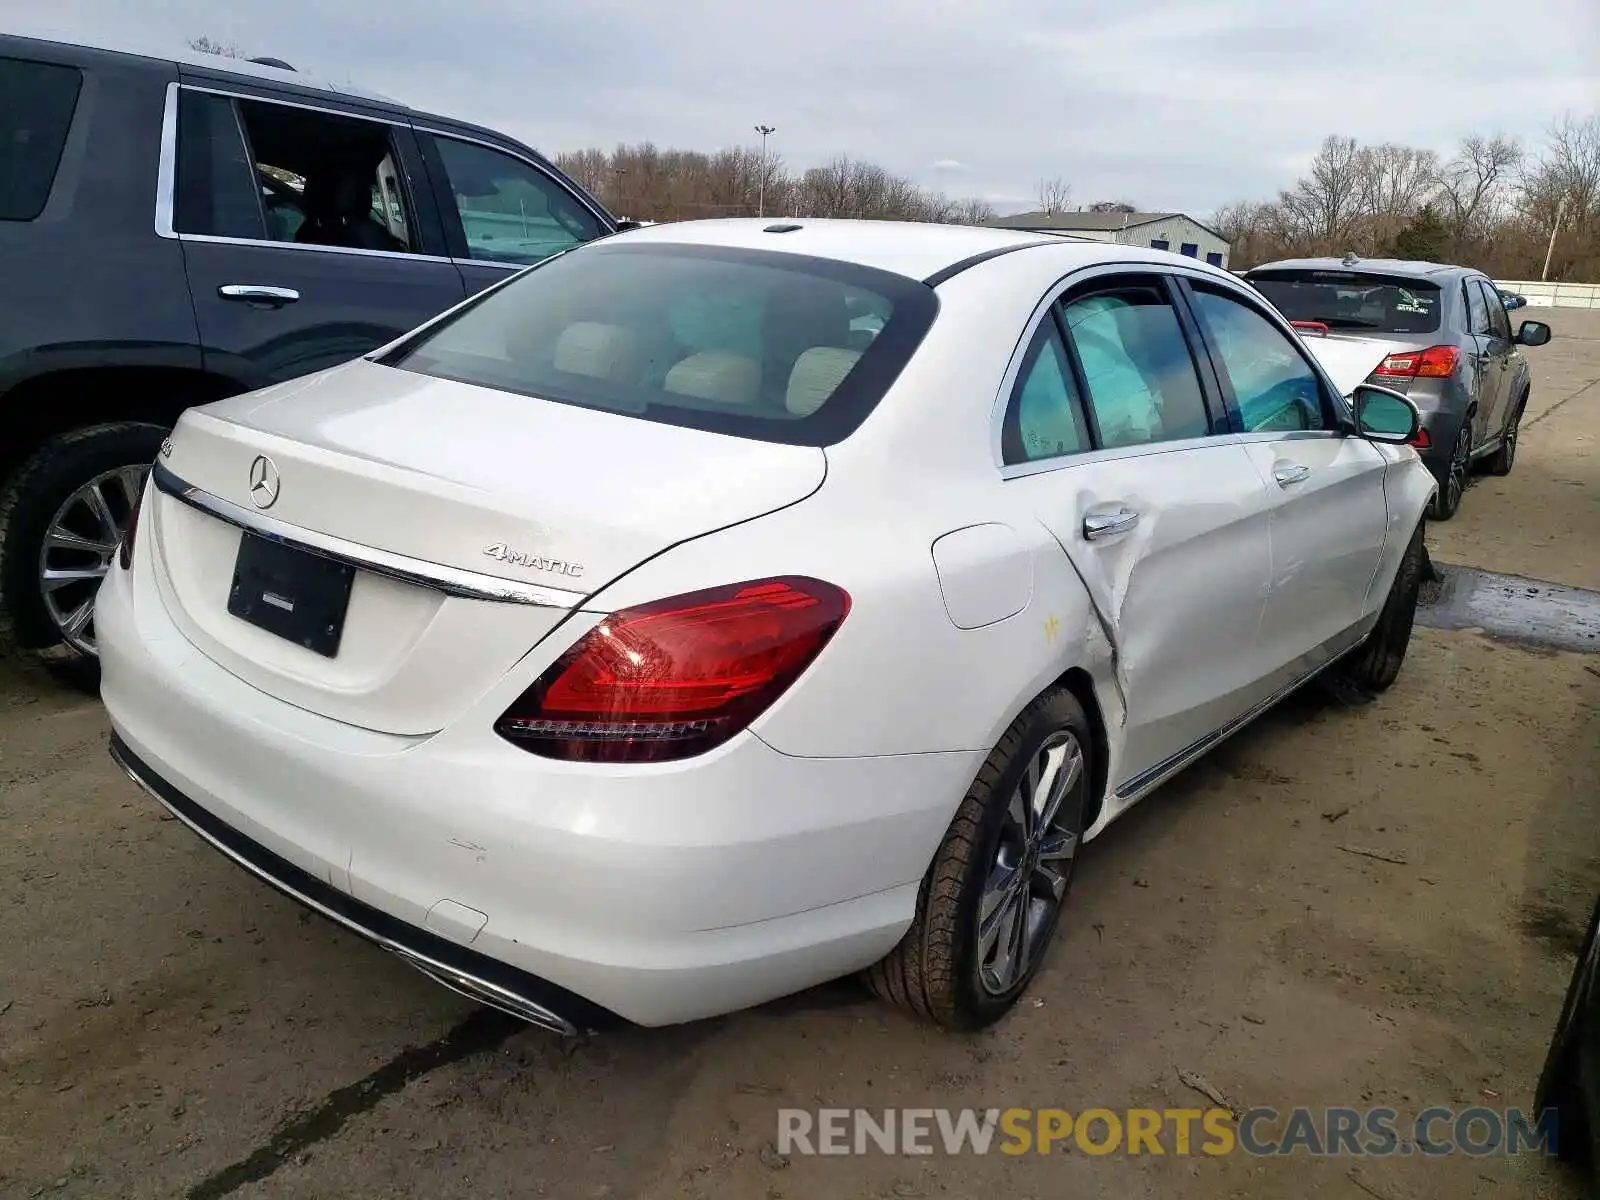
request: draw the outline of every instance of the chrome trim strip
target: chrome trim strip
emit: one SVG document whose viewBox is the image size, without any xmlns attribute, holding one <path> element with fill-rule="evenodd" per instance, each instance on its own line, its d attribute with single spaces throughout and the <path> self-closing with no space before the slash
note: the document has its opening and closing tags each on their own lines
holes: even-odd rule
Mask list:
<svg viewBox="0 0 1600 1200">
<path fill-rule="evenodd" d="M 587 594 L 445 566 L 374 548 L 326 534 L 308 530 L 246 508 L 186 483 L 169 469 L 157 462 L 150 473 L 155 488 L 187 505 L 234 526 L 271 539 L 304 549 L 364 571 L 459 598 L 570 609 L 580 603 Z"/>
<path fill-rule="evenodd" d="M 193 91 L 260 103 L 273 104 L 355 120 L 363 120 L 398 127 L 409 126 L 409 117 L 403 114 L 405 106 L 392 101 L 384 101 L 350 94 L 351 103 L 368 107 L 389 106 L 402 110 L 402 114 L 391 116 L 367 113 L 291 100 L 275 95 L 265 95 L 255 92 L 236 90 L 214 85 L 189 82 L 182 82 L 175 85 Z M 270 89 L 280 81 L 264 79 L 262 85 L 264 90 Z"/>
<path fill-rule="evenodd" d="M 126 761 L 115 739 L 110 744 L 110 755 L 130 779 L 199 837 L 238 866 L 305 906 L 385 950 L 395 954 L 408 964 L 455 991 L 540 1027 L 570 1037 L 577 1037 L 581 1033 L 572 1022 L 537 1003 L 498 985 L 448 966 L 379 934 L 332 910 L 277 878 L 211 835 L 170 802 Z"/>
<path fill-rule="evenodd" d="M 1250 723 L 1303 686 L 1338 660 L 1345 648 L 1332 652 L 1327 660 L 1310 669 L 1218 729 L 1202 737 L 1163 761 L 1119 785 L 1112 793 L 1117 800 L 1126 801 L 1150 790 Z M 1349 637 L 1349 631 L 1332 641 L 1328 644 L 1335 644 Z M 1351 647 L 1360 642 L 1364 634 L 1349 639 Z"/>
<path fill-rule="evenodd" d="M 174 236 L 184 243 L 193 243 L 231 245 L 280 250 L 336 254 L 350 256 L 452 264 L 454 260 L 447 257 L 400 251 L 390 251 L 279 241 L 268 239 L 247 239 L 216 235 L 180 233 Z"/>
<path fill-rule="evenodd" d="M 177 119 L 179 84 L 173 81 L 167 85 L 164 105 L 163 122 L 160 136 L 154 226 L 158 236 L 170 239 L 175 237 L 174 221 Z"/>
</svg>

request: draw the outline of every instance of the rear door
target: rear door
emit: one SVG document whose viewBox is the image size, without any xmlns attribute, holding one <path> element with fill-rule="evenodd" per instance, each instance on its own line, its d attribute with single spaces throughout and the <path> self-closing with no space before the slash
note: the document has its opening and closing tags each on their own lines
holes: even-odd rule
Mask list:
<svg viewBox="0 0 1600 1200">
<path fill-rule="evenodd" d="M 1508 316 L 1498 290 L 1485 277 L 1468 281 L 1479 288 L 1483 296 L 1488 318 L 1488 329 L 1484 346 L 1486 361 L 1485 379 L 1480 397 L 1480 407 L 1483 411 L 1484 439 L 1498 439 L 1507 415 L 1516 349 Z"/>
<path fill-rule="evenodd" d="M 167 116 L 176 136 L 168 141 L 173 187 L 171 230 L 184 244 L 190 288 L 208 366 L 254 388 L 345 362 L 395 338 L 465 298 L 462 280 L 447 256 L 428 184 L 406 168 L 416 158 L 409 126 L 356 110 L 339 111 L 258 95 L 224 93 L 187 85 L 176 89 Z"/>
<path fill-rule="evenodd" d="M 1238 716 L 1261 697 L 1261 680 L 1272 672 L 1256 637 L 1265 612 L 1270 571 L 1269 496 L 1243 445 L 1208 399 L 1167 275 L 1112 273 L 1076 285 L 1042 313 L 1015 378 L 999 440 L 1008 486 L 1017 489 L 1065 550 L 1083 581 L 1113 645 L 1128 716 L 1117 791 L 1135 788 L 1142 777 Z"/>
<path fill-rule="evenodd" d="M 1483 445 L 1493 427 L 1492 420 L 1500 381 L 1504 373 L 1503 363 L 1496 356 L 1492 322 L 1492 310 L 1498 308 L 1503 313 L 1503 307 L 1496 297 L 1493 305 L 1475 277 L 1469 277 L 1462 282 L 1466 305 L 1468 335 L 1463 350 L 1469 369 L 1468 378 L 1469 396 L 1476 405 L 1472 426 L 1472 445 L 1474 450 Z"/>
<path fill-rule="evenodd" d="M 1365 613 L 1369 587 L 1376 571 L 1387 528 L 1383 455 L 1363 438 L 1347 435 L 1338 422 L 1335 398 L 1296 337 L 1249 295 L 1219 280 L 1189 278 L 1184 288 L 1199 320 L 1228 403 L 1243 431 L 1243 446 L 1271 496 L 1271 594 L 1258 637 L 1274 663 L 1281 664 L 1280 687 L 1322 663 L 1346 646 Z"/>
<path fill-rule="evenodd" d="M 613 224 L 582 197 L 563 178 L 533 157 L 459 132 L 418 127 L 419 145 L 441 217 L 446 244 L 470 295 L 533 263 L 611 232 Z"/>
</svg>

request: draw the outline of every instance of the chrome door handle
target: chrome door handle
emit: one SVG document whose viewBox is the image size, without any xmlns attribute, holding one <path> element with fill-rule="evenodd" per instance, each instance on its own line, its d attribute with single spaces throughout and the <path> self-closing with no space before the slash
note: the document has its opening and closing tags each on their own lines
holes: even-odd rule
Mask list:
<svg viewBox="0 0 1600 1200">
<path fill-rule="evenodd" d="M 243 284 L 220 285 L 217 292 L 222 299 L 278 305 L 296 302 L 300 298 L 298 290 L 289 288 L 265 285 Z"/>
<path fill-rule="evenodd" d="M 1274 478 L 1281 487 L 1287 487 L 1305 480 L 1311 473 L 1311 469 L 1301 464 L 1289 463 L 1283 463 L 1274 467 Z"/>
<path fill-rule="evenodd" d="M 1091 513 L 1084 516 L 1082 525 L 1083 535 L 1086 540 L 1098 540 L 1130 531 L 1139 523 L 1140 513 L 1126 506 L 1112 511 Z"/>
</svg>

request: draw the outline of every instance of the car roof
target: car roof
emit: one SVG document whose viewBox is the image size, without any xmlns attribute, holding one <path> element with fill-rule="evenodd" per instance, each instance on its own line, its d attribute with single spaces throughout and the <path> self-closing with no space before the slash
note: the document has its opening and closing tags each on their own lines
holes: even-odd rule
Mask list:
<svg viewBox="0 0 1600 1200">
<path fill-rule="evenodd" d="M 1174 259 L 1231 280 L 1229 273 L 1171 253 L 1091 240 L 986 227 L 918 222 L 790 217 L 718 218 L 661 223 L 619 234 L 607 241 L 631 244 L 669 244 L 763 250 L 803 255 L 879 269 L 935 284 L 972 265 L 1013 251 L 1047 248 L 1087 265 L 1101 261 L 1142 262 L 1171 266 Z"/>
<path fill-rule="evenodd" d="M 1480 275 L 1479 271 L 1467 267 L 1416 260 L 1373 258 L 1359 258 L 1352 260 L 1330 257 L 1279 260 L 1261 264 L 1249 269 L 1247 277 L 1269 270 L 1314 270 L 1380 274 L 1430 280 L 1436 283 L 1443 279 L 1466 275 Z"/>
<path fill-rule="evenodd" d="M 347 81 L 342 82 L 294 69 L 287 69 L 247 59 L 198 51 L 184 44 L 172 44 L 157 40 L 89 38 L 42 28 L 36 29 L 7 29 L 6 34 L 10 37 L 167 62 L 217 75 L 229 75 L 258 81 L 374 102 L 409 110 L 403 102 Z"/>
</svg>

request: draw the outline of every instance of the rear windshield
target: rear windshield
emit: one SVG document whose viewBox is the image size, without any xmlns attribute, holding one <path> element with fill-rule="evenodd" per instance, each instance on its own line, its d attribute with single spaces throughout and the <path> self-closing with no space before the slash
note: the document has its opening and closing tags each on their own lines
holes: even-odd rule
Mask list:
<svg viewBox="0 0 1600 1200">
<path fill-rule="evenodd" d="M 847 437 L 876 404 L 913 354 L 938 308 L 933 290 L 910 277 L 787 253 L 676 245 L 633 245 L 598 242 L 545 261 L 378 361 L 401 369 L 563 403 L 768 441 L 823 446 Z"/>
<path fill-rule="evenodd" d="M 1401 334 L 1429 334 L 1441 328 L 1441 291 L 1437 285 L 1422 281 L 1350 271 L 1297 270 L 1247 274 L 1247 278 L 1290 320 L 1319 321 L 1331 328 Z"/>
</svg>

